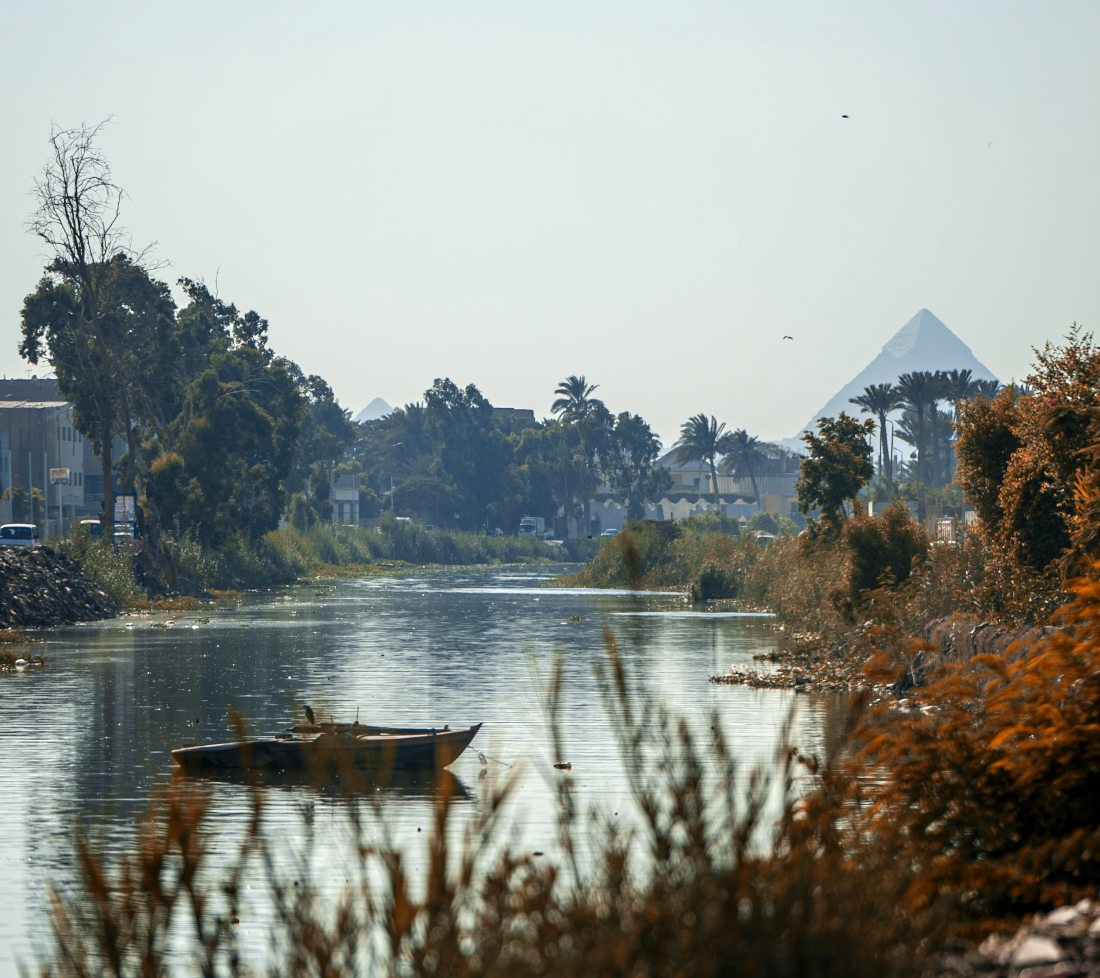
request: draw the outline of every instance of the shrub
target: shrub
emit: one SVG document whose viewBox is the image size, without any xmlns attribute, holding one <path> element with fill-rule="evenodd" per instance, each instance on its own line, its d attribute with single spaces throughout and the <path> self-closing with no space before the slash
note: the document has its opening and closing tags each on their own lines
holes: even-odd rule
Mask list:
<svg viewBox="0 0 1100 978">
<path fill-rule="evenodd" d="M 899 710 L 886 701 L 874 710 L 856 736 L 866 744 L 857 762 L 861 771 L 887 777 L 873 803 L 874 822 L 895 827 L 902 857 L 911 859 L 916 872 L 910 890 L 915 901 L 945 889 L 972 896 L 972 910 L 985 914 L 1017 914 L 1094 895 L 1100 876 L 1100 587 L 1097 564 L 1092 577 L 1071 582 L 1072 602 L 1062 611 L 1065 627 L 1005 656 L 979 656 L 965 665 L 946 667 L 932 686 L 913 691 L 910 708 Z M 907 665 L 894 666 L 883 656 L 870 674 L 877 682 L 893 682 Z"/>
<path fill-rule="evenodd" d="M 925 557 L 929 545 L 925 530 L 911 518 L 907 507 L 902 502 L 894 502 L 880 517 L 854 516 L 845 521 L 841 542 L 845 562 L 844 577 L 838 596 L 845 600 L 848 611 L 865 603 L 865 593 L 884 586 L 890 587 L 903 583 L 909 578 L 913 561 Z"/>
<path fill-rule="evenodd" d="M 738 590 L 735 576 L 725 569 L 715 565 L 709 565 L 702 569 L 693 582 L 691 588 L 692 598 L 697 601 L 736 598 Z"/>
<path fill-rule="evenodd" d="M 139 600 L 146 597 L 145 591 L 136 582 L 133 558 L 127 554 L 114 551 L 109 541 L 96 541 L 92 539 L 88 526 L 79 523 L 73 527 L 70 539 L 57 542 L 57 549 L 78 562 L 83 570 L 112 600 L 120 608 L 134 607 Z"/>
</svg>

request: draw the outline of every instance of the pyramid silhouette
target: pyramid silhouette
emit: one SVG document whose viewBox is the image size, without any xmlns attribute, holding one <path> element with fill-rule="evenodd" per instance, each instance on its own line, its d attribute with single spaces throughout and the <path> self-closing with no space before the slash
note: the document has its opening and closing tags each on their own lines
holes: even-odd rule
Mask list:
<svg viewBox="0 0 1100 978">
<path fill-rule="evenodd" d="M 360 423 L 370 420 L 375 420 L 384 416 L 392 411 L 392 407 L 382 398 L 376 397 L 364 408 L 355 416 L 354 421 Z"/>
<path fill-rule="evenodd" d="M 977 360 L 970 348 L 941 321 L 927 309 L 922 309 L 885 344 L 879 354 L 852 380 L 833 396 L 823 408 L 814 414 L 803 430 L 811 429 L 820 417 L 836 417 L 842 410 L 858 417 L 860 408 L 849 403 L 849 399 L 861 395 L 865 387 L 876 384 L 896 382 L 899 375 L 910 372 L 958 369 L 971 369 L 974 379 L 996 379 L 990 370 Z"/>
</svg>

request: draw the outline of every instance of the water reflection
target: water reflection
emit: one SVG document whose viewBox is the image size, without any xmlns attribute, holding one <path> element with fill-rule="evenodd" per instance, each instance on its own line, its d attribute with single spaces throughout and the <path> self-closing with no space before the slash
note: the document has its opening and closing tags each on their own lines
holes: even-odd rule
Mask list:
<svg viewBox="0 0 1100 978">
<path fill-rule="evenodd" d="M 14 974 L 14 954 L 28 961 L 30 932 L 46 933 L 43 913 L 50 881 L 66 886 L 73 876 L 67 841 L 78 818 L 111 847 L 123 841 L 154 787 L 170 775 L 169 750 L 185 743 L 227 740 L 232 710 L 246 718 L 250 732 L 266 736 L 285 729 L 309 703 L 320 718 L 408 726 L 485 725 L 475 743 L 492 769 L 522 765 L 515 814 L 521 825 L 518 843 L 554 853 L 553 762 L 570 761 L 582 804 L 625 813 L 631 804 L 593 670 L 603 655 L 603 629 L 611 628 L 630 672 L 697 724 L 716 710 L 736 751 L 747 762 L 770 758 L 794 700 L 788 691 L 712 686 L 707 678 L 774 646 L 773 626 L 764 618 L 692 613 L 680 596 L 550 589 L 539 585 L 559 569 L 451 572 L 305 586 L 250 597 L 237 609 L 204 611 L 188 617 L 124 620 L 65 629 L 46 635 L 47 668 L 0 677 L 0 810 L 7 830 L 0 839 L 0 976 Z M 409 866 L 423 866 L 431 802 L 422 789 L 393 786 L 382 801 L 391 832 L 410 850 Z M 535 678 L 559 651 L 564 657 L 566 685 L 561 712 L 569 757 L 550 757 Z M 289 838 L 301 829 L 299 803 L 315 789 L 297 783 L 272 783 L 266 817 Z M 244 785 L 212 781 L 214 820 L 229 841 L 249 808 Z M 814 750 L 828 721 L 829 701 L 800 696 L 799 741 Z M 475 788 L 484 767 L 470 749 L 451 767 L 461 808 L 477 804 Z M 341 793 L 330 787 L 315 797 L 337 820 Z"/>
</svg>

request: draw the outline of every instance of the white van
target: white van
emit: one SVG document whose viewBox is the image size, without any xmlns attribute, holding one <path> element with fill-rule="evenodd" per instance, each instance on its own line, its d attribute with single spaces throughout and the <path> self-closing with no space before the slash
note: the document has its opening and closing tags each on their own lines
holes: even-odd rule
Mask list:
<svg viewBox="0 0 1100 978">
<path fill-rule="evenodd" d="M 38 544 L 39 534 L 36 526 L 32 524 L 5 524 L 0 527 L 0 546 L 34 546 Z"/>
</svg>

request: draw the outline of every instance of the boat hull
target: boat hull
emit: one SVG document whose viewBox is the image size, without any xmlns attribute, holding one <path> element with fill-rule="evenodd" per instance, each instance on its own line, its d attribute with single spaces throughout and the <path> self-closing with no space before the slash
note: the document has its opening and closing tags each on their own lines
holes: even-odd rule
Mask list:
<svg viewBox="0 0 1100 978">
<path fill-rule="evenodd" d="M 469 728 L 454 730 L 409 730 L 405 732 L 356 735 L 347 730 L 324 732 L 312 738 L 285 737 L 183 747 L 172 751 L 171 757 L 184 769 L 202 769 L 295 771 L 337 769 L 343 766 L 361 770 L 434 769 L 447 767 L 468 747 L 480 729 L 481 723 Z"/>
</svg>

